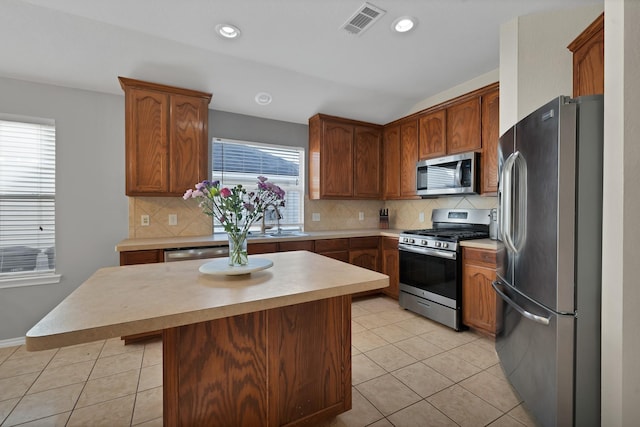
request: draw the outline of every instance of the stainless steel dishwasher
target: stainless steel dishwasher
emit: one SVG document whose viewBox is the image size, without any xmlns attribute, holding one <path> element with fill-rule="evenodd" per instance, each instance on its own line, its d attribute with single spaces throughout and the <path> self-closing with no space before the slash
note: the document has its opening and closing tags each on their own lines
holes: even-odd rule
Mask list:
<svg viewBox="0 0 640 427">
<path fill-rule="evenodd" d="M 217 246 L 213 247 L 182 248 L 174 249 L 164 249 L 164 262 L 169 262 L 200 259 L 228 257 L 229 250 L 228 246 Z"/>
</svg>

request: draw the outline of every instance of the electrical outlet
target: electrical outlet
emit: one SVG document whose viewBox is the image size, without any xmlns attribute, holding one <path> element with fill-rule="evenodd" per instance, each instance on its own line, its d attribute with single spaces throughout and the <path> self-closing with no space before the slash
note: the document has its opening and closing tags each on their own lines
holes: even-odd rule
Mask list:
<svg viewBox="0 0 640 427">
<path fill-rule="evenodd" d="M 358 217 L 360 221 L 363 221 L 364 219 L 364 212 L 359 212 L 359 213 Z"/>
<path fill-rule="evenodd" d="M 312 221 L 316 221 L 314 222 L 320 221 L 320 213 L 312 213 Z"/>
<path fill-rule="evenodd" d="M 168 217 L 168 222 L 169 226 L 176 226 L 177 224 L 177 214 L 169 214 Z"/>
<path fill-rule="evenodd" d="M 419 222 L 423 222 L 425 221 L 425 217 L 424 212 L 420 212 L 419 215 Z"/>
<path fill-rule="evenodd" d="M 149 215 L 141 215 L 141 225 L 144 226 L 149 226 L 150 222 L 150 220 Z"/>
</svg>

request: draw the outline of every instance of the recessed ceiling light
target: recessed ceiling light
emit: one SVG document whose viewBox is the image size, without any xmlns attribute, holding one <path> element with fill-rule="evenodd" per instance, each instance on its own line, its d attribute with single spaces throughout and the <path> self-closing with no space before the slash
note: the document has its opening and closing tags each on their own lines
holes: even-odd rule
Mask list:
<svg viewBox="0 0 640 427">
<path fill-rule="evenodd" d="M 395 20 L 392 25 L 393 30 L 399 33 L 405 33 L 411 30 L 415 27 L 416 23 L 416 19 L 408 16 L 404 16 Z"/>
<path fill-rule="evenodd" d="M 231 24 L 218 24 L 215 28 L 216 32 L 221 36 L 225 38 L 232 38 L 230 39 L 236 38 L 240 36 L 240 32 L 239 28 Z"/>
<path fill-rule="evenodd" d="M 260 92 L 255 96 L 255 100 L 257 104 L 262 105 L 267 105 L 271 103 L 272 101 L 272 95 L 266 92 Z"/>
</svg>

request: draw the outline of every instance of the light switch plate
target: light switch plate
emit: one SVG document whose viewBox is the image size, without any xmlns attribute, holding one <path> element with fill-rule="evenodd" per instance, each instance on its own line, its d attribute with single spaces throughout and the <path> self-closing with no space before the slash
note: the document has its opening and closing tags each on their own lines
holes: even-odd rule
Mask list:
<svg viewBox="0 0 640 427">
<path fill-rule="evenodd" d="M 150 220 L 149 215 L 141 215 L 141 225 L 144 226 L 149 226 L 150 222 Z"/>
<path fill-rule="evenodd" d="M 171 226 L 176 226 L 177 224 L 177 214 L 169 214 L 168 217 L 168 224 Z"/>
<path fill-rule="evenodd" d="M 320 221 L 320 213 L 312 213 L 312 221 Z"/>
<path fill-rule="evenodd" d="M 359 213 L 358 217 L 360 221 L 363 221 L 364 219 L 364 212 L 359 212 Z"/>
<path fill-rule="evenodd" d="M 425 217 L 424 212 L 420 212 L 419 215 L 419 222 L 423 222 L 425 221 Z"/>
</svg>

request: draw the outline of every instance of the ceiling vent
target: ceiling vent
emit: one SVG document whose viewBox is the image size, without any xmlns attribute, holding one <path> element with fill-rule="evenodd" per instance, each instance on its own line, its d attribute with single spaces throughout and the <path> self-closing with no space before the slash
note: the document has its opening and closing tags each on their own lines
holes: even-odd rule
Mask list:
<svg viewBox="0 0 640 427">
<path fill-rule="evenodd" d="M 349 33 L 355 35 L 360 35 L 381 17 L 384 15 L 385 11 L 369 3 L 365 2 L 345 23 L 342 27 L 345 30 Z"/>
</svg>

